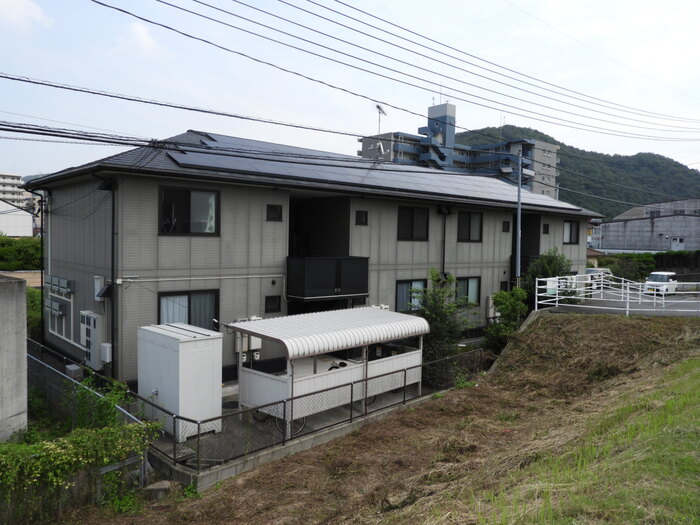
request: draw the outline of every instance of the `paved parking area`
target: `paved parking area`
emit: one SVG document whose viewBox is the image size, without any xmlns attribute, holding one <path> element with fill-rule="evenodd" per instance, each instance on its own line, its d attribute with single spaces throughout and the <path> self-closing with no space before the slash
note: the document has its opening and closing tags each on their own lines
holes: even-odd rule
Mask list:
<svg viewBox="0 0 700 525">
<path fill-rule="evenodd" d="M 562 311 L 580 313 L 604 313 L 652 316 L 700 316 L 700 292 L 686 292 L 675 294 L 660 295 L 631 293 L 628 297 L 619 290 L 593 291 L 589 297 L 578 297 L 571 302 L 574 304 L 565 304 L 566 299 L 560 299 L 557 311 Z M 554 306 L 554 304 L 540 305 L 540 308 Z"/>
</svg>

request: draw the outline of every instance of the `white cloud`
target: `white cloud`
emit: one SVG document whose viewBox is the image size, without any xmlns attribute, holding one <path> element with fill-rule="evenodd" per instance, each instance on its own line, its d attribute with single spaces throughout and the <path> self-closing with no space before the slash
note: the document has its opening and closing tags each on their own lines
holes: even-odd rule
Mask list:
<svg viewBox="0 0 700 525">
<path fill-rule="evenodd" d="M 2 0 L 2 4 L 0 7 L 0 28 L 10 31 L 17 34 L 24 34 L 28 33 L 37 25 L 46 26 L 50 24 L 51 20 L 44 12 L 40 6 L 32 0 Z"/>
<path fill-rule="evenodd" d="M 129 25 L 127 35 L 120 40 L 121 46 L 131 52 L 139 54 L 146 54 L 151 55 L 161 53 L 161 47 L 151 35 L 147 26 L 140 22 L 134 22 Z"/>
</svg>

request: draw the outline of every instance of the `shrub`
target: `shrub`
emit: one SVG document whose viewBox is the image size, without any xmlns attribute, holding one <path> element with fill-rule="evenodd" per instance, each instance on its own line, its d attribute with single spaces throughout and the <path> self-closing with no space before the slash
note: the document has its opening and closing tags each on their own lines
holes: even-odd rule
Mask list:
<svg viewBox="0 0 700 525">
<path fill-rule="evenodd" d="M 0 234 L 0 270 L 8 271 L 25 270 L 40 270 L 42 265 L 41 260 L 41 238 L 25 237 L 15 239 Z"/>
<path fill-rule="evenodd" d="M 530 264 L 528 268 L 522 283 L 522 287 L 529 298 L 528 304 L 534 305 L 536 279 L 541 278 L 553 277 L 566 275 L 570 273 L 572 268 L 571 261 L 562 254 L 558 252 L 556 247 L 542 254 L 534 261 Z"/>
<path fill-rule="evenodd" d="M 497 322 L 490 325 L 485 328 L 485 346 L 490 349 L 497 350 L 501 350 L 507 343 L 509 336 L 515 332 L 521 325 L 528 313 L 528 308 L 526 302 L 527 295 L 523 289 L 519 288 L 515 288 L 510 291 L 500 291 L 495 294 L 493 300 L 494 306 L 500 314 Z"/>
<path fill-rule="evenodd" d="M 41 319 L 42 304 L 41 303 L 41 290 L 28 287 L 26 289 L 26 308 L 27 336 L 32 339 L 40 341 L 42 332 Z"/>
<path fill-rule="evenodd" d="M 456 347 L 464 331 L 468 328 L 468 324 L 463 315 L 463 310 L 468 304 L 464 301 L 456 298 L 456 280 L 451 274 L 443 278 L 437 270 L 433 268 L 430 272 L 431 288 L 415 290 L 414 295 L 419 298 L 418 315 L 426 319 L 430 326 L 430 333 L 424 336 L 424 356 L 426 361 L 432 361 L 455 353 Z"/>
</svg>

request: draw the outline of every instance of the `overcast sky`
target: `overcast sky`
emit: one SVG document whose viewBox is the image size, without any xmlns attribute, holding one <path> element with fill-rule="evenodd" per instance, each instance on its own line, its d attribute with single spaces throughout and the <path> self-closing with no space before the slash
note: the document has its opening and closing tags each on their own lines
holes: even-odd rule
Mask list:
<svg viewBox="0 0 700 525">
<path fill-rule="evenodd" d="M 243 28 L 404 81 L 400 83 L 310 55 L 176 9 L 154 0 L 102 0 L 108 3 L 246 55 L 368 97 L 361 98 L 169 31 L 87 0 L 0 0 L 0 69 L 2 73 L 297 124 L 367 135 L 377 133 L 378 122 L 374 99 L 385 103 L 380 131 L 417 132 L 430 105 L 450 100 L 457 107 L 457 125 L 471 130 L 504 123 L 535 128 L 575 147 L 612 154 L 659 153 L 700 169 L 700 3 L 695 0 L 461 0 L 416 1 L 412 0 L 343 0 L 366 14 L 333 0 L 290 0 L 286 3 L 270 0 L 171 0 L 167 1 Z M 355 138 L 120 101 L 0 79 L 0 120 L 162 139 L 194 129 L 355 155 L 358 145 Z M 120 148 L 10 140 L 19 136 L 0 131 L 0 172 L 24 175 L 53 172 L 116 153 Z M 361 58 L 363 62 L 242 20 L 241 16 Z M 312 29 L 305 29 L 244 6 L 244 2 Z M 334 24 L 311 13 L 346 24 L 377 38 Z M 237 14 L 238 18 L 207 7 L 204 2 Z M 369 12 L 400 27 L 369 17 Z M 632 138 L 630 134 L 656 138 Z"/>
</svg>

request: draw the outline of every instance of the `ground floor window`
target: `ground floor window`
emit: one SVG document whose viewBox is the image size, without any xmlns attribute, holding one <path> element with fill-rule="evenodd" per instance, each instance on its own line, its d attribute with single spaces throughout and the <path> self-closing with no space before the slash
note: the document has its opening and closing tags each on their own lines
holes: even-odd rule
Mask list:
<svg viewBox="0 0 700 525">
<path fill-rule="evenodd" d="M 462 278 L 457 278 L 456 283 L 456 299 L 465 300 L 470 304 L 478 305 L 480 302 L 480 277 L 466 277 Z"/>
<path fill-rule="evenodd" d="M 218 304 L 219 294 L 217 290 L 208 290 L 204 291 L 172 292 L 159 294 L 159 324 L 180 322 L 212 330 L 213 324 L 212 320 L 218 317 Z"/>
<path fill-rule="evenodd" d="M 397 281 L 396 288 L 396 306 L 395 310 L 398 312 L 402 312 L 416 310 L 420 304 L 419 298 L 411 291 L 423 289 L 427 287 L 427 280 L 423 279 L 419 279 L 417 280 L 405 280 Z"/>
</svg>

